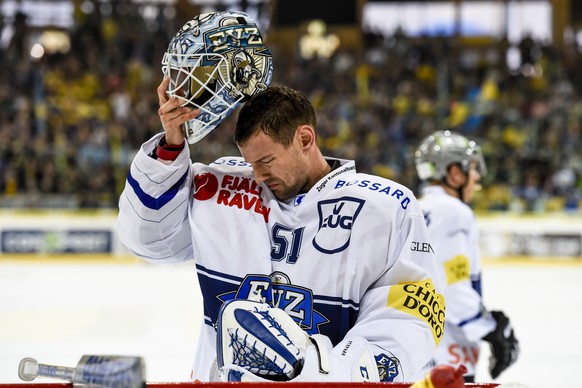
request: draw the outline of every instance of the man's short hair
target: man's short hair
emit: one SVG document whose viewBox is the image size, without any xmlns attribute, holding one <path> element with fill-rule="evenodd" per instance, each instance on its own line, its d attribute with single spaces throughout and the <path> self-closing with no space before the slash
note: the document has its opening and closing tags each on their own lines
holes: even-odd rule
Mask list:
<svg viewBox="0 0 582 388">
<path fill-rule="evenodd" d="M 314 107 L 306 96 L 301 92 L 285 86 L 272 86 L 259 93 L 246 102 L 239 113 L 234 134 L 234 142 L 238 145 L 242 145 L 258 131 L 262 131 L 275 141 L 286 146 L 290 145 L 293 140 L 297 127 L 301 125 L 310 125 L 316 131 L 317 123 Z"/>
</svg>

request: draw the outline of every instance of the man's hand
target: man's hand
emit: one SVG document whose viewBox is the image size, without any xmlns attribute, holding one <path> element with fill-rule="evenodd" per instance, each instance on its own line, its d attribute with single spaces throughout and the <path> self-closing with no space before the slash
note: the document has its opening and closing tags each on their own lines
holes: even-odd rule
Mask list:
<svg viewBox="0 0 582 388">
<path fill-rule="evenodd" d="M 489 362 L 489 371 L 492 378 L 496 378 L 506 369 L 516 361 L 519 355 L 519 343 L 515 336 L 508 317 L 502 311 L 492 311 L 491 314 L 497 323 L 495 330 L 483 337 L 484 340 L 490 343 L 491 349 L 491 354 Z"/>
<path fill-rule="evenodd" d="M 170 77 L 165 77 L 161 84 L 157 87 L 157 92 L 159 99 L 159 103 L 160 107 L 158 113 L 161 122 L 164 129 L 166 142 L 170 146 L 177 146 L 183 143 L 184 139 L 184 134 L 182 128 L 182 124 L 197 117 L 200 113 L 200 110 L 185 106 L 181 106 L 182 102 L 178 97 L 174 97 L 170 98 L 167 94 L 168 85 L 170 81 Z"/>
</svg>

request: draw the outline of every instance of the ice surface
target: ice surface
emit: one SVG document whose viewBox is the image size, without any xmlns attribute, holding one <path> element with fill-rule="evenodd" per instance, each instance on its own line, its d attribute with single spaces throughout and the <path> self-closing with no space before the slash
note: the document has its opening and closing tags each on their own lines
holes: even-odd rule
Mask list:
<svg viewBox="0 0 582 388">
<path fill-rule="evenodd" d="M 18 374 L 19 361 L 26 357 L 33 357 L 41 363 L 74 367 L 83 354 L 138 355 L 145 358 L 147 381 L 152 382 L 188 382 L 196 338 L 199 331 L 202 307 L 193 263 L 157 265 L 100 260 L 96 263 L 36 260 L 20 262 L 0 255 L 0 383 L 21 383 Z M 484 269 L 483 288 L 488 309 L 503 309 L 511 318 L 522 348 L 520 360 L 496 380 L 501 383 L 518 382 L 533 388 L 580 388 L 578 368 L 582 366 L 582 260 L 574 264 L 510 263 L 487 262 Z M 489 350 L 484 346 L 477 377 L 478 381 L 490 381 L 486 367 Z"/>
</svg>

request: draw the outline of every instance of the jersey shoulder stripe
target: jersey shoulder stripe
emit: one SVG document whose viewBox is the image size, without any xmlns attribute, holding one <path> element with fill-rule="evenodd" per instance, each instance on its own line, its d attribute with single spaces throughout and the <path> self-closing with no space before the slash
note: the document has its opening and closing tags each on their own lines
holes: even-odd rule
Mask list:
<svg viewBox="0 0 582 388">
<path fill-rule="evenodd" d="M 128 183 L 132 188 L 136 195 L 144 206 L 150 209 L 159 210 L 169 202 L 176 196 L 187 177 L 189 172 L 187 172 L 171 187 L 157 198 L 149 195 L 142 189 L 138 181 L 132 176 L 131 172 L 129 172 L 127 178 Z"/>
</svg>

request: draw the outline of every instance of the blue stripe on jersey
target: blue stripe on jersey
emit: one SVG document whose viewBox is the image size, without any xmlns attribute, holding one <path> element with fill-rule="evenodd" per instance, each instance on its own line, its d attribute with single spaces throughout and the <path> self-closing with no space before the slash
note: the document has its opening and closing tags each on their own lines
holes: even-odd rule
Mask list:
<svg viewBox="0 0 582 388">
<path fill-rule="evenodd" d="M 314 300 L 321 303 L 325 303 L 327 302 L 331 304 L 338 303 L 338 304 L 347 305 L 357 310 L 359 310 L 359 304 L 352 300 L 348 300 L 338 297 L 325 296 L 321 295 L 316 295 L 318 296 L 314 296 Z"/>
<path fill-rule="evenodd" d="M 482 312 L 480 311 L 473 317 L 472 317 L 460 322 L 458 326 L 463 326 L 478 319 L 482 317 Z"/>
<path fill-rule="evenodd" d="M 482 295 L 481 276 L 482 275 L 478 274 L 471 277 L 471 281 L 472 287 L 481 297 Z"/>
<path fill-rule="evenodd" d="M 127 180 L 128 182 L 141 202 L 144 206 L 150 209 L 156 210 L 160 210 L 164 206 L 176 196 L 180 188 L 186 179 L 187 178 L 188 172 L 185 173 L 176 183 L 160 196 L 157 198 L 151 196 L 144 192 L 140 186 L 138 181 L 132 176 L 131 171 L 128 173 Z"/>
<path fill-rule="evenodd" d="M 243 279 L 243 278 L 226 274 L 224 273 L 208 269 L 203 266 L 199 264 L 194 265 L 199 273 L 201 271 L 211 275 L 219 277 L 220 277 L 234 281 L 236 281 L 240 283 Z"/>
</svg>

